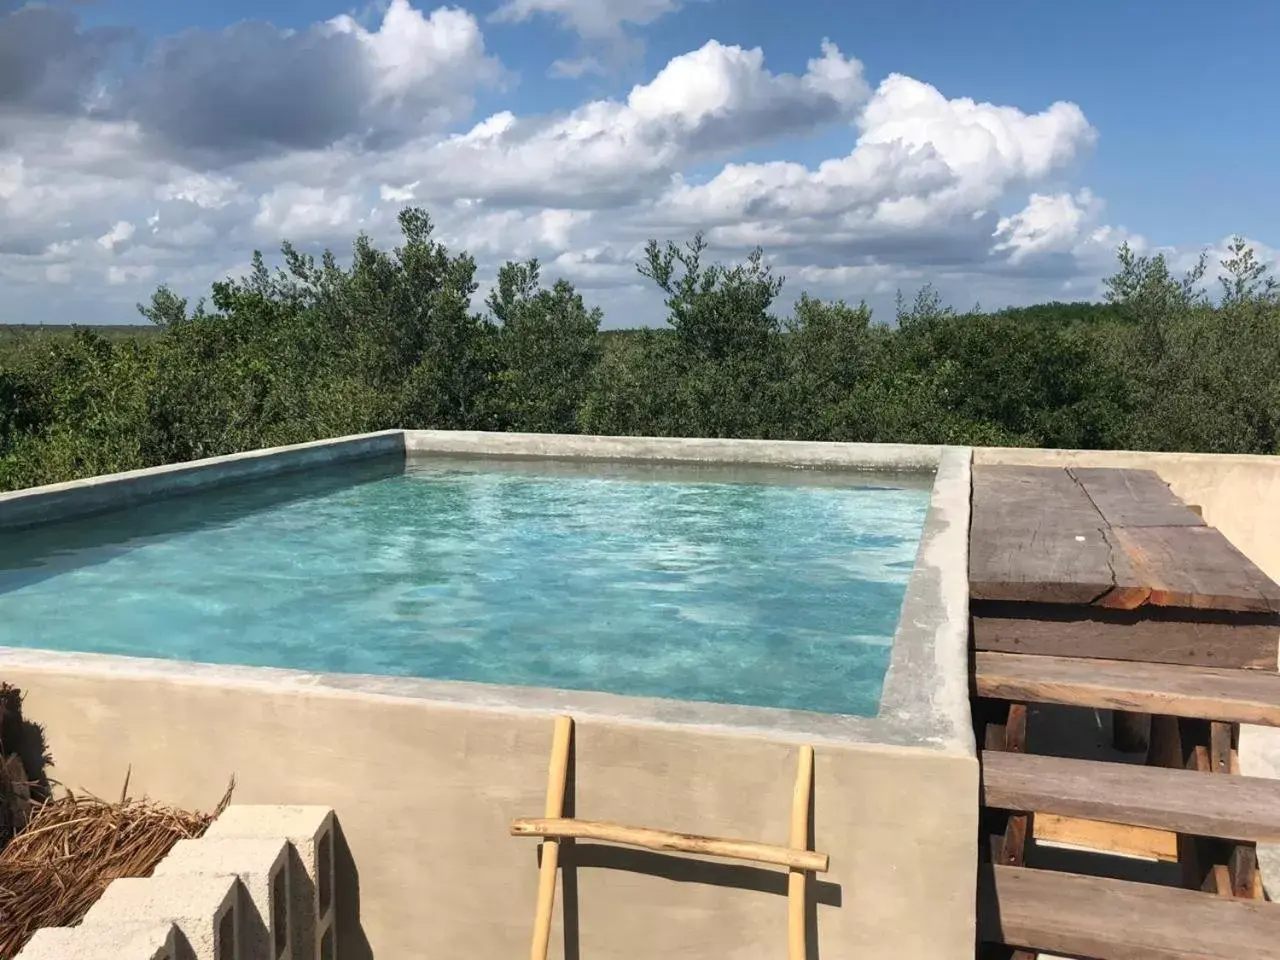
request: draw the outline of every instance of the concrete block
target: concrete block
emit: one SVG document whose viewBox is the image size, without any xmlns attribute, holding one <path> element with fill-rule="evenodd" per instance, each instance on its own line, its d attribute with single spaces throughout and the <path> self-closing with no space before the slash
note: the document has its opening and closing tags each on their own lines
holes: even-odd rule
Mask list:
<svg viewBox="0 0 1280 960">
<path fill-rule="evenodd" d="M 247 899 L 240 879 L 230 876 L 193 875 L 144 878 L 125 878 L 112 881 L 96 904 L 88 911 L 81 925 L 86 928 L 105 928 L 159 921 L 171 921 L 185 939 L 193 960 L 244 960 L 241 953 L 240 917 Z"/>
<path fill-rule="evenodd" d="M 179 949 L 177 928 L 170 922 L 159 921 L 108 927 L 88 927 L 84 925 L 41 929 L 34 934 L 14 960 L 187 960 Z"/>
<path fill-rule="evenodd" d="M 292 898 L 290 894 L 289 843 L 281 836 L 269 839 L 227 838 L 192 839 L 179 841 L 155 869 L 153 877 L 200 875 L 234 876 L 241 880 L 248 902 L 240 916 L 242 960 L 294 960 L 296 955 L 290 938 Z"/>
<path fill-rule="evenodd" d="M 335 960 L 336 931 L 335 816 L 331 808 L 321 806 L 251 805 L 232 804 L 206 830 L 205 840 L 282 838 L 288 840 L 292 848 L 290 878 L 292 930 L 290 934 L 295 960 Z M 323 953 L 327 937 L 329 953 Z"/>
</svg>

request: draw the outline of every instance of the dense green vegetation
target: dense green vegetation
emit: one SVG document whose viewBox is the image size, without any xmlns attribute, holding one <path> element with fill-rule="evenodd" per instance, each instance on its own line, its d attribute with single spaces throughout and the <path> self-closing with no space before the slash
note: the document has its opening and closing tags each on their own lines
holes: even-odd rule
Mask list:
<svg viewBox="0 0 1280 960">
<path fill-rule="evenodd" d="M 898 307 L 895 324 L 873 323 L 867 306 L 799 297 L 784 314 L 783 284 L 757 252 L 739 265 L 709 264 L 701 237 L 681 246 L 651 242 L 638 269 L 666 296 L 667 328 L 601 334 L 601 316 L 563 279 L 547 287 L 536 262 L 507 264 L 480 315 L 468 306 L 476 288 L 474 260 L 435 241 L 427 214 L 410 208 L 401 217 L 403 241 L 389 253 L 359 237 L 348 269 L 328 253 L 318 261 L 285 245 L 283 268 L 272 273 L 258 255 L 248 276 L 214 284 L 211 297 L 193 307 L 162 286 L 142 309 L 156 334 L 111 337 L 90 328 L 30 330 L 0 338 L 0 489 L 395 426 L 608 433 L 1279 453 L 1280 441 L 1280 290 L 1241 240 L 1221 266 L 1221 290 L 1212 298 L 1204 288 L 1207 262 L 1185 277 L 1172 276 L 1165 260 L 1122 249 L 1105 304 L 1049 304 L 994 313 L 950 310 L 928 289 Z"/>
</svg>

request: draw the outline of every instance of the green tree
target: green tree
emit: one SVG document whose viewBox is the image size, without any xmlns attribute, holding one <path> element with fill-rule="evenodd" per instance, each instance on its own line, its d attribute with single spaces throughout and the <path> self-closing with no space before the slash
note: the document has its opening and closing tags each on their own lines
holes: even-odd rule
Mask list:
<svg viewBox="0 0 1280 960">
<path fill-rule="evenodd" d="M 497 403 L 503 428 L 522 431 L 571 433 L 579 430 L 579 419 L 593 370 L 600 356 L 599 327 L 602 315 L 598 308 L 588 309 L 571 283 L 560 278 L 549 291 L 541 287 L 539 261 L 532 259 L 523 263 L 508 262 L 500 269 L 496 285 L 486 302 L 500 329 L 498 344 L 499 364 Z"/>
</svg>

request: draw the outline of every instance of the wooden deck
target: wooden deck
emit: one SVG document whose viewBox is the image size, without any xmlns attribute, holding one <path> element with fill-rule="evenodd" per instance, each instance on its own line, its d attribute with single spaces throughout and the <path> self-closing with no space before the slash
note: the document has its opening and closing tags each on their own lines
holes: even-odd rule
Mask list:
<svg viewBox="0 0 1280 960">
<path fill-rule="evenodd" d="M 1280 840 L 1280 782 L 1240 777 L 1235 752 L 1240 722 L 1280 726 L 1280 588 L 1150 470 L 974 466 L 970 572 L 976 733 L 983 748 L 984 866 L 979 923 L 985 954 L 1029 960 L 1040 950 L 1102 960 L 1166 960 L 1280 956 L 1280 907 L 1265 902 L 1253 843 Z M 1094 759 L 1037 755 L 1034 724 L 1027 723 L 1038 704 L 1068 705 L 1112 712 L 1120 754 Z M 1072 842 L 1100 853 L 1176 862 L 1179 886 L 1126 882 L 1108 874 L 1109 856 L 1097 857 L 1096 877 L 1037 868 L 1037 844 L 1051 840 Z"/>
</svg>

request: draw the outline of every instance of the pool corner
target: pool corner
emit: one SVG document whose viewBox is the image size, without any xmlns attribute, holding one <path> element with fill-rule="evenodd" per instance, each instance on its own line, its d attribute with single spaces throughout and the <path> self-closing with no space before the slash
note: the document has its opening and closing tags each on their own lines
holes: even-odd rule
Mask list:
<svg viewBox="0 0 1280 960">
<path fill-rule="evenodd" d="M 26 650 L 0 650 L 5 679 L 26 691 L 29 716 L 46 726 L 62 781 L 102 794 L 117 790 L 128 770 L 134 792 L 192 807 L 211 804 L 234 773 L 239 803 L 319 803 L 339 811 L 359 867 L 363 930 L 377 955 L 458 954 L 496 960 L 527 948 L 528 911 L 492 911 L 495 901 L 532 906 L 538 879 L 533 847 L 506 835 L 509 820 L 541 811 L 553 715 L 568 713 L 578 718 L 573 797 L 577 816 L 784 843 L 797 746 L 816 747 L 814 840 L 832 859 L 832 871 L 815 884 L 814 935 L 825 956 L 907 956 L 930 960 L 972 958 L 979 773 L 969 718 L 967 651 L 969 464 L 968 448 L 687 439 L 621 438 L 394 431 L 48 488 L 0 500 L 0 519 L 80 515 L 150 496 L 348 457 L 387 453 L 777 465 L 817 469 L 928 471 L 935 480 L 901 611 L 878 716 L 862 717 L 473 683 L 313 673 Z M 651 955 L 705 959 L 713 937 L 719 955 L 774 956 L 785 926 L 785 875 L 632 854 L 583 844 L 572 876 L 589 891 L 572 933 L 584 953 L 612 960 Z M 474 883 L 460 884 L 439 863 L 465 863 Z M 430 925 L 424 922 L 423 903 L 435 905 Z"/>
</svg>

